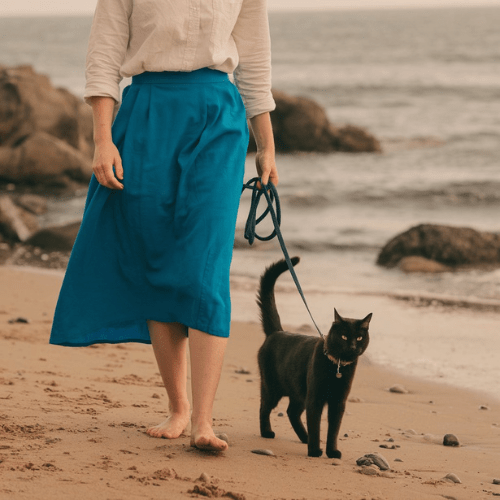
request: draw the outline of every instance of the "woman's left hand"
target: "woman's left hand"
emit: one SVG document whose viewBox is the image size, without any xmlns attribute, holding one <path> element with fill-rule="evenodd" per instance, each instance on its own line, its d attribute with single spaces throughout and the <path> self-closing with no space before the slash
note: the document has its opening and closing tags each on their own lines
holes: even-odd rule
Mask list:
<svg viewBox="0 0 500 500">
<path fill-rule="evenodd" d="M 278 185 L 279 179 L 278 173 L 276 165 L 275 158 L 274 148 L 271 150 L 263 150 L 257 151 L 255 159 L 257 172 L 263 183 L 266 185 L 270 182 L 276 186 Z"/>
</svg>

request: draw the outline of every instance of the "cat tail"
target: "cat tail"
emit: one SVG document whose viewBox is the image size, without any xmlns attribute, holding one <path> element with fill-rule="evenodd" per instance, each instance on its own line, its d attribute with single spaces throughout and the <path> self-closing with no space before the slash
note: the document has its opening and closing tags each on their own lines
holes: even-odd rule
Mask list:
<svg viewBox="0 0 500 500">
<path fill-rule="evenodd" d="M 268 266 L 260 278 L 260 287 L 257 296 L 257 302 L 260 308 L 262 325 L 264 332 L 267 336 L 279 331 L 283 331 L 280 319 L 276 306 L 274 288 L 276 281 L 281 274 L 288 270 L 287 262 L 283 259 Z M 299 263 L 300 259 L 298 256 L 291 258 L 293 266 Z"/>
</svg>

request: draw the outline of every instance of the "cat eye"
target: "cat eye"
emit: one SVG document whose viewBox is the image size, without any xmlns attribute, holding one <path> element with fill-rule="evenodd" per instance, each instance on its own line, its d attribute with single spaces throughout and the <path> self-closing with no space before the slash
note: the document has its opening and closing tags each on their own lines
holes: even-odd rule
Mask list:
<svg viewBox="0 0 500 500">
<path fill-rule="evenodd" d="M 342 335 L 342 339 L 345 340 L 347 340 L 347 337 L 344 335 Z"/>
<path fill-rule="evenodd" d="M 363 338 L 364 337 L 359 337 L 358 336 L 357 341 L 361 341 Z"/>
</svg>

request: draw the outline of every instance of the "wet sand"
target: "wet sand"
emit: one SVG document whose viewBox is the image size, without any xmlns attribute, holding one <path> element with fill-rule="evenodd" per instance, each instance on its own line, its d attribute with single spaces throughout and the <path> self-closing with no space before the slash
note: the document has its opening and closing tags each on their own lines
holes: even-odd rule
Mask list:
<svg viewBox="0 0 500 500">
<path fill-rule="evenodd" d="M 486 499 L 500 494 L 500 485 L 491 484 L 500 477 L 500 403 L 490 395 L 412 378 L 362 359 L 341 428 L 340 448 L 344 455 L 340 463 L 326 457 L 309 458 L 286 418 L 286 400 L 273 412 L 272 421 L 277 437 L 273 440 L 260 438 L 258 421 L 259 387 L 256 353 L 264 337 L 253 316 L 254 290 L 237 289 L 232 307 L 240 311 L 233 325 L 214 413 L 216 432 L 228 434 L 230 449 L 222 454 L 203 453 L 189 447 L 189 434 L 174 441 L 151 438 L 144 433 L 147 427 L 160 422 L 166 414 L 167 400 L 150 346 L 134 344 L 108 345 L 80 348 L 66 348 L 47 345 L 51 320 L 62 278 L 62 273 L 0 266 L 0 499 L 52 499 L 83 498 L 108 499 L 217 497 L 239 499 L 378 499 Z M 408 318 L 408 304 L 395 301 L 346 296 L 354 311 L 376 305 L 378 315 L 387 317 L 382 326 L 395 334 Z M 362 454 L 380 452 L 390 464 L 390 470 L 366 476 L 355 462 Z M 459 447 L 442 446 L 443 435 L 453 432 L 461 442 Z M 397 383 L 407 388 L 408 394 L 393 393 L 387 389 Z M 283 318 L 296 325 L 295 319 L 284 303 Z M 254 449 L 271 449 L 275 456 L 253 454 Z M 442 480 L 449 473 L 454 473 L 462 483 Z M 462 322 L 466 320 L 476 312 L 464 310 Z M 24 316 L 30 323 L 7 321 Z M 326 420 L 321 433 L 326 437 Z"/>
</svg>

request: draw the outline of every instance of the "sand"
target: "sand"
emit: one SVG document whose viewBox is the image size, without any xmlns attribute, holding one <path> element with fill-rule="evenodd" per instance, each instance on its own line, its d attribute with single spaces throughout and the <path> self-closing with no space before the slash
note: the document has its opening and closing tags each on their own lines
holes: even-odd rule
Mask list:
<svg viewBox="0 0 500 500">
<path fill-rule="evenodd" d="M 305 445 L 299 442 L 286 417 L 286 400 L 273 412 L 272 421 L 277 437 L 272 441 L 259 436 L 259 379 L 255 355 L 264 337 L 257 322 L 234 322 L 215 406 L 214 421 L 216 431 L 228 435 L 230 447 L 224 454 L 207 454 L 189 447 L 189 434 L 174 441 L 151 438 L 144 433 L 147 427 L 163 420 L 168 403 L 150 346 L 137 344 L 103 345 L 81 348 L 66 348 L 47 345 L 52 316 L 62 278 L 61 273 L 0 266 L 0 499 L 137 499 L 173 499 L 213 497 L 240 499 L 367 499 L 483 499 L 500 495 L 500 485 L 491 484 L 500 477 L 500 403 L 490 396 L 427 381 L 410 378 L 363 359 L 360 364 L 341 429 L 342 461 L 307 457 Z M 363 454 L 379 452 L 389 461 L 390 471 L 365 475 L 355 461 Z M 407 305 L 395 302 L 390 305 L 394 326 L 404 320 Z M 443 435 L 453 432 L 461 442 L 459 447 L 442 446 Z M 407 388 L 408 394 L 392 393 L 387 389 L 397 383 Z M 254 449 L 271 449 L 275 456 L 252 454 Z M 454 473 L 462 483 L 442 480 L 449 473 Z M 30 323 L 7 322 L 16 317 L 26 317 Z M 246 300 L 253 301 L 251 290 Z M 243 367 L 250 373 L 238 373 Z"/>
</svg>

